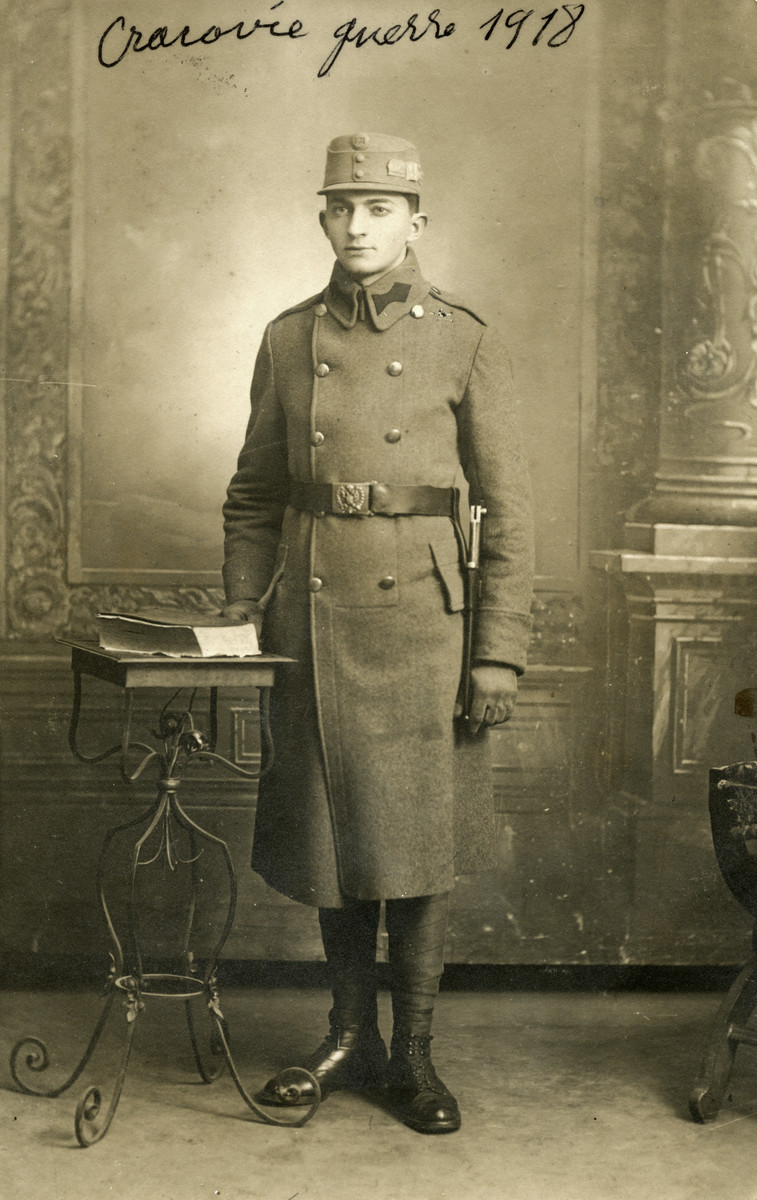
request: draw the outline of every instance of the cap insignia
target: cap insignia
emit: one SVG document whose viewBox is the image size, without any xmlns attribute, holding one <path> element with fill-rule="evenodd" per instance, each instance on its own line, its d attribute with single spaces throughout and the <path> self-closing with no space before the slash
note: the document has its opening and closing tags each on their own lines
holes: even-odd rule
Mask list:
<svg viewBox="0 0 757 1200">
<path fill-rule="evenodd" d="M 387 165 L 387 174 L 391 176 L 403 178 L 409 181 L 420 182 L 422 178 L 422 172 L 419 164 L 415 162 L 411 162 L 399 159 L 390 159 Z"/>
</svg>

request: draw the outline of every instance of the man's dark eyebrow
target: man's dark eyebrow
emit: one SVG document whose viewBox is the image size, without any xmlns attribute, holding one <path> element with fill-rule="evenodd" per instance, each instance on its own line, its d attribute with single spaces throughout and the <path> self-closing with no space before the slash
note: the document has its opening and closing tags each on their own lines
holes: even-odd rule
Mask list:
<svg viewBox="0 0 757 1200">
<path fill-rule="evenodd" d="M 374 194 L 368 193 L 364 195 L 361 194 L 361 199 L 368 203 L 385 202 L 393 202 L 398 198 L 394 194 L 378 193 Z M 327 203 L 354 203 L 354 201 L 349 199 L 345 196 L 338 194 L 332 194 L 327 199 Z"/>
</svg>

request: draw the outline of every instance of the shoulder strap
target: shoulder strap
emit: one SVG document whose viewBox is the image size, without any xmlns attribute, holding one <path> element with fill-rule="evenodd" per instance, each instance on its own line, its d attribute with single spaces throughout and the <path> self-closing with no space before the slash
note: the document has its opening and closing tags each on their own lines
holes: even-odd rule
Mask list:
<svg viewBox="0 0 757 1200">
<path fill-rule="evenodd" d="M 468 305 L 458 297 L 452 293 L 442 290 L 435 286 L 431 286 L 429 289 L 430 294 L 438 300 L 455 308 L 466 312 L 482 325 L 486 326 L 487 322 Z"/>
</svg>

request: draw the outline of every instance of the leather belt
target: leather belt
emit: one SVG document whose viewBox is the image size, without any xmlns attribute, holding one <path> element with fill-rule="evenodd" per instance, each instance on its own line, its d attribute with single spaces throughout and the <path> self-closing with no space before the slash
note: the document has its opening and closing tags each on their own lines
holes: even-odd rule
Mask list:
<svg viewBox="0 0 757 1200">
<path fill-rule="evenodd" d="M 317 483 L 292 480 L 290 484 L 289 504 L 297 509 L 318 514 L 333 514 L 346 516 L 405 515 L 454 516 L 456 508 L 456 489 L 435 487 L 426 485 L 389 485 L 373 481 L 359 482 Z"/>
</svg>

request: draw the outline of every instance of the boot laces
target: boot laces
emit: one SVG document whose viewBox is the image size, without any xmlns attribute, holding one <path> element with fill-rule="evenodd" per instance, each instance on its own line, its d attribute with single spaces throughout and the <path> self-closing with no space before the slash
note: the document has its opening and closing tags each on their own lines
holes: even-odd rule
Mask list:
<svg viewBox="0 0 757 1200">
<path fill-rule="evenodd" d="M 437 1075 L 430 1056 L 430 1048 L 431 1036 L 410 1035 L 402 1040 L 394 1053 L 398 1050 L 405 1072 L 411 1076 L 414 1084 L 420 1092 L 424 1090 L 438 1093 L 447 1094 L 447 1089 Z"/>
</svg>

